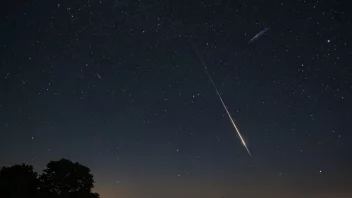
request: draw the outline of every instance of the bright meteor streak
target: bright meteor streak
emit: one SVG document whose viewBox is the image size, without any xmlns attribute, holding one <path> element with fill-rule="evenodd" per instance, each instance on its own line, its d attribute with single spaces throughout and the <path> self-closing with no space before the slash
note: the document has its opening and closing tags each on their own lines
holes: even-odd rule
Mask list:
<svg viewBox="0 0 352 198">
<path fill-rule="evenodd" d="M 192 43 L 194 47 L 199 59 L 201 63 L 204 68 L 205 72 L 206 73 L 218 96 L 229 118 L 237 133 L 242 143 L 246 149 L 250 157 L 252 157 L 252 156 L 241 134 L 230 114 L 216 86 L 214 82 L 209 73 L 205 63 L 201 57 L 199 53 L 198 49 L 194 43 Z"/>
</svg>

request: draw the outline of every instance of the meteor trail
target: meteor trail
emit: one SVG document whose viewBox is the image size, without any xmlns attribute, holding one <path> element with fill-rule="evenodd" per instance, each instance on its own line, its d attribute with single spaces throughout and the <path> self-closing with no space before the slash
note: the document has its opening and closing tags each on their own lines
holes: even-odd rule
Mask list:
<svg viewBox="0 0 352 198">
<path fill-rule="evenodd" d="M 100 77 L 99 73 L 97 73 L 98 78 L 101 79 L 101 75 Z"/>
<path fill-rule="evenodd" d="M 270 30 L 270 28 L 266 28 L 260 32 L 251 39 L 250 40 L 248 44 L 252 43 L 253 42 L 258 38 L 265 33 Z"/>
<path fill-rule="evenodd" d="M 252 156 L 245 142 L 240 133 L 240 132 L 231 116 L 217 88 L 207 68 L 205 63 L 201 57 L 199 52 L 197 46 L 192 42 L 193 45 L 200 61 L 203 67 L 204 67 L 205 73 L 206 73 L 218 96 L 229 118 L 237 133 L 243 145 L 247 151 L 250 157 L 252 158 Z"/>
</svg>

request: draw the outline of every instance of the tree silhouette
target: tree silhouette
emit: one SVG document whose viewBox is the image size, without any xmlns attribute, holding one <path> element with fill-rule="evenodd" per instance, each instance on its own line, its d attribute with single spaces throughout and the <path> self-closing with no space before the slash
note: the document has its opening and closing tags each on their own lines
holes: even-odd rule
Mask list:
<svg viewBox="0 0 352 198">
<path fill-rule="evenodd" d="M 74 163 L 71 161 L 66 159 L 62 159 L 58 161 L 52 161 L 47 164 L 47 167 L 39 177 L 36 172 L 33 171 L 33 166 L 24 164 L 20 165 L 14 165 L 10 167 L 3 167 L 0 171 L 0 198 L 99 198 L 99 194 L 92 192 L 94 180 L 89 168 L 78 163 Z"/>
<path fill-rule="evenodd" d="M 39 179 L 38 181 L 37 173 L 33 171 L 33 166 L 29 165 L 22 164 L 20 165 L 16 165 L 9 167 L 3 167 L 0 171 L 0 198 L 15 198 L 22 197 L 20 198 L 34 197 L 36 196 L 39 184 Z"/>
<path fill-rule="evenodd" d="M 78 163 L 74 163 L 71 161 L 66 159 L 62 159 L 58 161 L 52 161 L 47 164 L 47 168 L 43 172 L 43 173 L 40 177 L 41 184 L 40 186 L 40 190 L 43 196 L 49 197 L 60 198 L 67 198 L 71 197 L 80 198 L 98 198 L 99 195 L 91 192 L 92 188 L 94 187 L 93 182 L 94 184 L 93 176 L 90 172 L 89 168 Z"/>
</svg>

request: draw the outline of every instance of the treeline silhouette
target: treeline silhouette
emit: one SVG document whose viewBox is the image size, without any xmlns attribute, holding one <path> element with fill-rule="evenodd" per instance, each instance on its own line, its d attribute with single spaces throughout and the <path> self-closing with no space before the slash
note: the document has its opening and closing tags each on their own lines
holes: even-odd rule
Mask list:
<svg viewBox="0 0 352 198">
<path fill-rule="evenodd" d="M 0 171 L 0 198 L 99 198 L 99 194 L 91 192 L 94 185 L 94 180 L 89 168 L 85 166 L 66 159 L 61 159 L 57 161 L 50 161 L 40 175 L 34 171 L 33 166 L 25 164 L 15 165 L 8 167 L 2 167 Z"/>
</svg>

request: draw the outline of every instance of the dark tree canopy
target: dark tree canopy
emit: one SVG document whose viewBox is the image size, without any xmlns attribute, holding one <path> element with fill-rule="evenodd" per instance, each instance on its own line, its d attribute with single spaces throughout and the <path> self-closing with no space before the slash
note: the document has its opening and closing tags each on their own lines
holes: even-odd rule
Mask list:
<svg viewBox="0 0 352 198">
<path fill-rule="evenodd" d="M 66 159 L 62 159 L 58 161 L 52 161 L 47 164 L 47 168 L 42 172 L 44 173 L 40 176 L 41 186 L 41 191 L 49 195 L 57 197 L 67 197 L 73 195 L 73 194 L 80 195 L 79 197 L 87 197 L 91 195 L 91 191 L 94 186 L 93 183 L 94 183 L 93 176 L 90 172 L 89 168 L 78 163 L 75 163 Z"/>
<path fill-rule="evenodd" d="M 33 171 L 33 167 L 30 165 L 16 165 L 9 167 L 3 167 L 0 172 L 0 198 L 99 198 L 98 194 L 91 191 L 94 186 L 94 180 L 89 168 L 85 166 L 66 159 L 62 159 L 58 161 L 52 161 L 47 164 L 47 167 L 39 177 L 36 172 Z"/>
<path fill-rule="evenodd" d="M 0 197 L 12 198 L 25 197 L 34 197 L 38 191 L 39 181 L 37 177 L 37 173 L 33 171 L 33 166 L 29 165 L 22 164 L 20 165 L 16 165 L 9 167 L 3 167 L 0 172 Z"/>
</svg>

